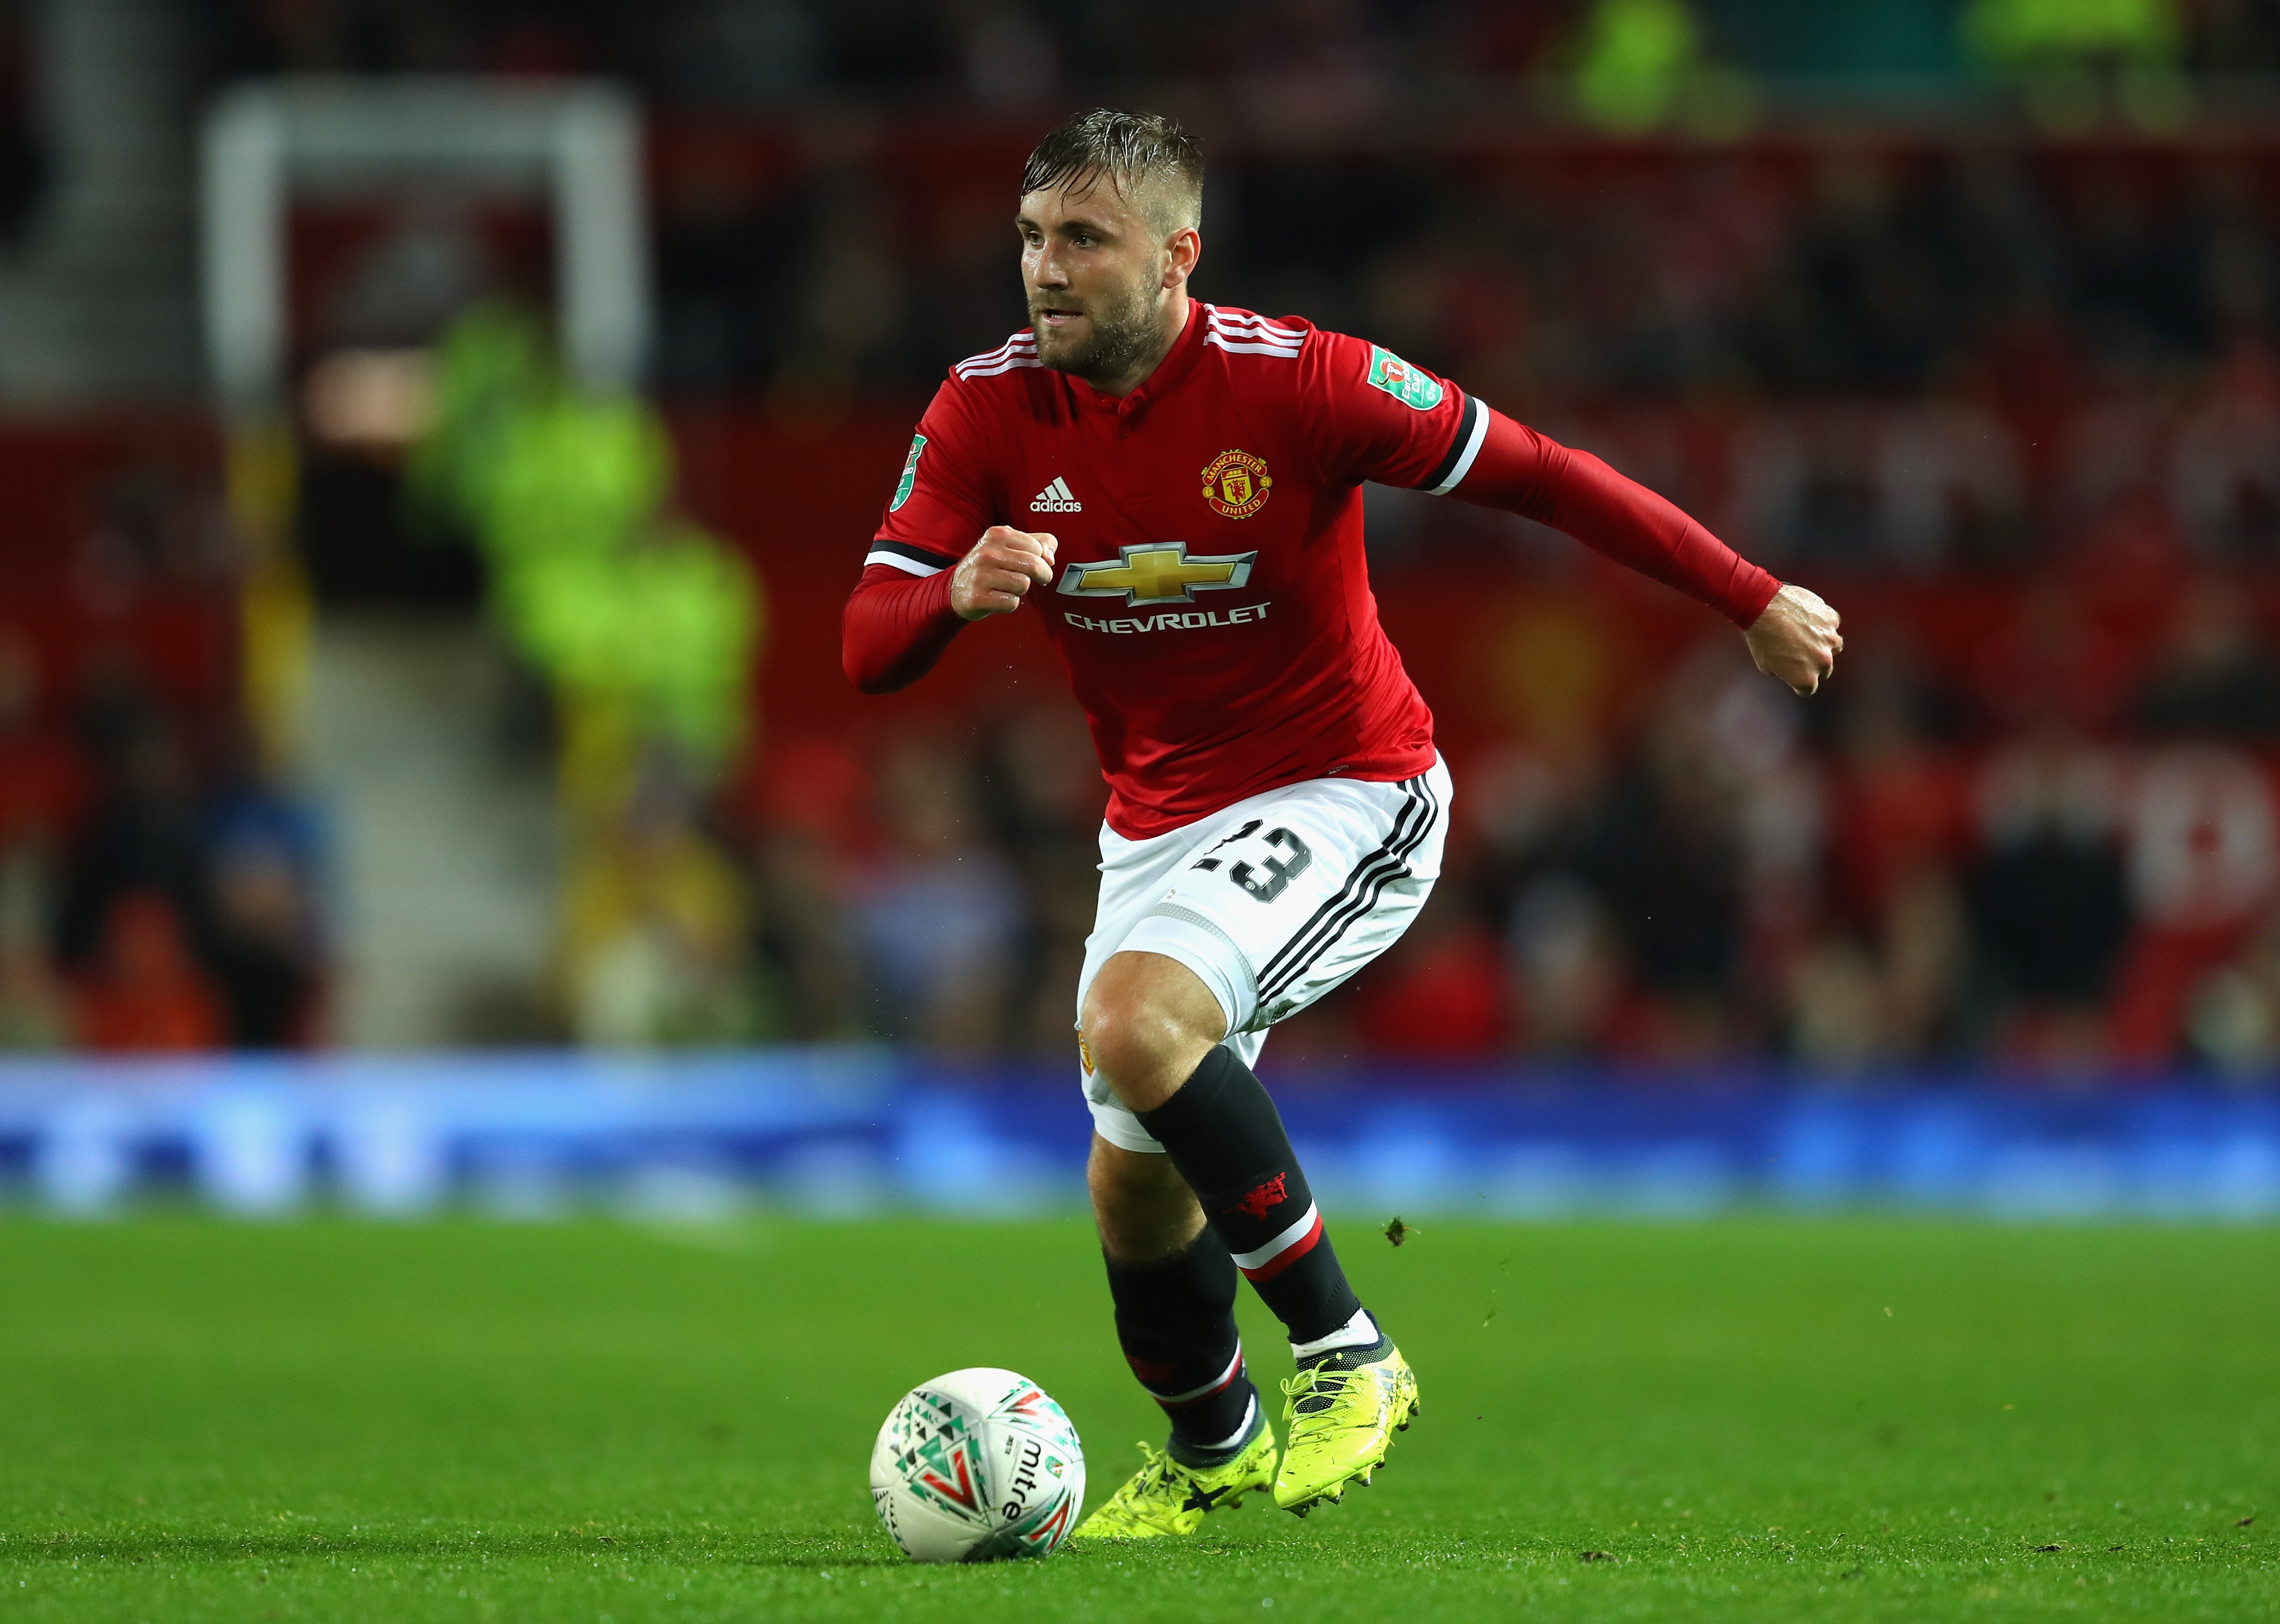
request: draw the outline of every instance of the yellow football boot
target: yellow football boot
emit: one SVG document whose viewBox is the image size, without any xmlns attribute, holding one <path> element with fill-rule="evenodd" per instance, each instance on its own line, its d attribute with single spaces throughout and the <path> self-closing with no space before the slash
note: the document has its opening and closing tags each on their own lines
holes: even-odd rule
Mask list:
<svg viewBox="0 0 2280 1624">
<path fill-rule="evenodd" d="M 1384 1462 L 1395 1432 L 1406 1429 L 1419 1410 L 1418 1382 L 1398 1351 L 1388 1341 L 1376 1349 L 1352 1350 L 1328 1355 L 1283 1382 L 1287 1444 L 1273 1489 L 1277 1505 L 1301 1516 L 1323 1501 L 1340 1501 L 1349 1482 L 1370 1483 L 1375 1470 Z"/>
<path fill-rule="evenodd" d="M 1185 1466 L 1167 1453 L 1142 1443 L 1144 1466 L 1071 1534 L 1072 1540 L 1140 1538 L 1194 1534 L 1207 1512 L 1238 1506 L 1244 1493 L 1267 1489 L 1274 1483 L 1277 1453 L 1274 1433 L 1261 1418 L 1257 1435 L 1227 1463 L 1211 1468 Z"/>
</svg>

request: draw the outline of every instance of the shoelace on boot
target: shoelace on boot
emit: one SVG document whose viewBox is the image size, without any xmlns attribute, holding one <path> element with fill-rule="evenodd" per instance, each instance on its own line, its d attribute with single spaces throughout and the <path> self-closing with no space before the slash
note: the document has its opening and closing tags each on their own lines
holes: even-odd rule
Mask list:
<svg viewBox="0 0 2280 1624">
<path fill-rule="evenodd" d="M 1280 1384 L 1289 1402 L 1288 1413 L 1290 1417 L 1315 1413 L 1329 1408 L 1341 1394 L 1356 1372 L 1326 1361 L 1302 1368 Z"/>
<path fill-rule="evenodd" d="M 1152 1447 L 1143 1440 L 1137 1443 L 1143 1453 L 1144 1462 L 1142 1469 L 1128 1485 L 1126 1490 L 1136 1497 L 1161 1485 L 1175 1473 L 1183 1469 L 1167 1451 Z"/>
</svg>

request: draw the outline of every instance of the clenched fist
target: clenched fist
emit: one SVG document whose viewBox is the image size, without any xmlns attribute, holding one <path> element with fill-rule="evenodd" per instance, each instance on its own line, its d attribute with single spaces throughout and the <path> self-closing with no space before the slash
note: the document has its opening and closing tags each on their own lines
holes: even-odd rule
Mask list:
<svg viewBox="0 0 2280 1624">
<path fill-rule="evenodd" d="M 955 612 L 968 621 L 1016 610 L 1032 584 L 1051 581 L 1058 543 L 1054 535 L 1025 533 L 1004 525 L 990 527 L 956 567 L 951 588 L 951 603 Z"/>
<path fill-rule="evenodd" d="M 1779 679 L 1800 695 L 1811 695 L 1833 668 L 1836 657 L 1845 647 L 1838 612 L 1812 591 L 1794 585 L 1783 585 L 1745 635 L 1758 669 Z"/>
</svg>

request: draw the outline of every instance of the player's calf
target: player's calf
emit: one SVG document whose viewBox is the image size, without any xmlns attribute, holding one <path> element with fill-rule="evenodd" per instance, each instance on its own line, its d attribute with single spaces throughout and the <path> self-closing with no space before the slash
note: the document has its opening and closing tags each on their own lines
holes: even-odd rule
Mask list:
<svg viewBox="0 0 2280 1624">
<path fill-rule="evenodd" d="M 1130 1151 L 1096 1136 L 1088 1169 L 1088 1181 L 1103 1250 L 1120 1345 L 1136 1378 L 1165 1412 L 1172 1431 L 1165 1457 L 1155 1457 L 1119 1495 L 1120 1510 L 1096 1519 L 1095 1535 L 1139 1518 L 1158 1531 L 1190 1532 L 1204 1512 L 1237 1502 L 1244 1489 L 1266 1487 L 1274 1466 L 1259 1398 L 1245 1365 L 1232 1310 L 1240 1276 L 1222 1242 L 1205 1224 L 1188 1187 L 1165 1154 Z M 1159 1504 L 1176 1482 L 1182 1511 Z"/>
<path fill-rule="evenodd" d="M 1182 1087 L 1157 1107 L 1136 1112 L 1151 1135 L 1162 1143 L 1197 1197 L 1208 1221 L 1260 1297 L 1284 1324 L 1293 1346 L 1320 1350 L 1375 1343 L 1380 1334 L 1346 1280 L 1275 1108 L 1255 1075 L 1224 1046 L 1207 1052 Z"/>
<path fill-rule="evenodd" d="M 1238 1274 L 1222 1243 L 1206 1228 L 1172 1257 L 1136 1263 L 1105 1255 L 1120 1345 L 1136 1379 L 1165 1412 L 1171 1426 L 1171 1452 L 1189 1466 L 1220 1465 L 1248 1440 L 1259 1408 L 1232 1313 Z"/>
</svg>

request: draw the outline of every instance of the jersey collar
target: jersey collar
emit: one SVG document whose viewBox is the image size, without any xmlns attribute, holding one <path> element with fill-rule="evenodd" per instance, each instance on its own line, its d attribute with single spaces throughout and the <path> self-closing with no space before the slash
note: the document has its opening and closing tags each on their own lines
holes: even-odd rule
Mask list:
<svg viewBox="0 0 2280 1624">
<path fill-rule="evenodd" d="M 1082 380 L 1068 375 L 1067 381 L 1083 409 L 1115 416 L 1121 427 L 1136 424 L 1152 401 L 1174 389 L 1192 371 L 1200 356 L 1205 325 L 1201 301 L 1190 296 L 1186 322 L 1179 336 L 1152 373 L 1129 394 L 1121 397 L 1103 393 Z"/>
</svg>

